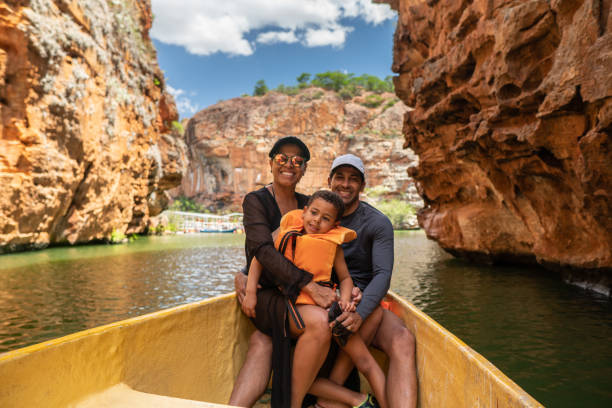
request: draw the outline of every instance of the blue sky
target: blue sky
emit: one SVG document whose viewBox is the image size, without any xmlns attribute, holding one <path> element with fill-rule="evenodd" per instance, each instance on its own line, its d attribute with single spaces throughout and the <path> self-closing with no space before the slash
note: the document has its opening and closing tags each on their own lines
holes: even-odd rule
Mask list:
<svg viewBox="0 0 612 408">
<path fill-rule="evenodd" d="M 302 72 L 315 73 L 337 70 L 358 74 L 368 73 L 382 78 L 391 74 L 393 36 L 397 15 L 386 5 L 375 5 L 366 0 L 224 0 L 185 0 L 179 9 L 172 0 L 151 0 L 155 17 L 151 33 L 158 55 L 159 65 L 165 73 L 166 82 L 176 99 L 181 118 L 190 117 L 196 112 L 219 101 L 251 93 L 257 80 L 264 79 L 269 87 L 273 88 L 280 84 L 293 85 Z M 191 16 L 190 22 L 180 22 L 185 16 Z"/>
</svg>

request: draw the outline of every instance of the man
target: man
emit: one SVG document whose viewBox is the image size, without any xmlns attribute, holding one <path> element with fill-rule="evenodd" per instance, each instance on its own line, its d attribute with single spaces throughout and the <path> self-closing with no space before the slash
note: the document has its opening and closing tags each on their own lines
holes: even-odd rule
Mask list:
<svg viewBox="0 0 612 408">
<path fill-rule="evenodd" d="M 379 304 L 389 288 L 393 263 L 393 229 L 387 217 L 370 205 L 359 200 L 360 194 L 365 188 L 365 170 L 361 159 L 350 154 L 335 158 L 328 179 L 329 188 L 340 195 L 346 208 L 341 225 L 356 231 L 359 238 L 343 246 L 346 262 L 355 286 L 362 290 L 361 300 L 355 312 L 346 312 L 337 318 L 345 327 L 354 332 L 359 331 L 365 321 Z M 389 358 L 389 368 L 386 387 L 388 400 L 390 407 L 416 407 L 416 397 L 415 339 L 400 319 L 388 310 L 383 310 L 383 316 L 380 324 L 374 332 L 359 332 L 366 341 L 372 339 L 372 345 L 382 350 Z M 230 404 L 241 405 L 241 401 L 248 401 L 264 392 L 270 372 L 271 340 L 261 333 L 251 338 L 246 361 L 236 381 Z M 330 379 L 337 383 L 343 384 L 353 365 L 344 356 L 344 361 L 338 361 L 331 374 Z M 235 282 L 239 300 L 244 297 L 245 277 L 238 274 Z M 339 406 L 328 401 L 318 401 L 326 407 Z M 245 379 L 263 379 L 254 383 Z M 242 406 L 249 405 L 242 402 Z"/>
<path fill-rule="evenodd" d="M 359 200 L 360 194 L 365 188 L 365 170 L 362 160 L 350 153 L 336 158 L 332 165 L 328 183 L 331 190 L 339 194 L 345 205 L 345 212 L 340 225 L 357 231 L 357 239 L 342 246 L 349 271 L 355 285 L 362 290 L 362 298 L 355 312 L 345 312 L 336 319 L 353 332 L 359 331 L 363 323 L 380 303 L 389 288 L 393 263 L 393 228 L 387 217 L 370 205 Z M 389 368 L 386 387 L 387 397 L 390 407 L 415 407 L 417 394 L 415 355 L 415 341 L 414 337 L 399 318 L 388 310 L 383 310 L 383 317 L 380 324 L 374 333 L 359 333 L 367 340 L 372 337 L 372 345 L 382 350 L 389 358 Z M 352 367 L 346 364 L 338 368 L 338 363 L 332 372 L 330 379 L 338 383 L 343 383 Z"/>
</svg>

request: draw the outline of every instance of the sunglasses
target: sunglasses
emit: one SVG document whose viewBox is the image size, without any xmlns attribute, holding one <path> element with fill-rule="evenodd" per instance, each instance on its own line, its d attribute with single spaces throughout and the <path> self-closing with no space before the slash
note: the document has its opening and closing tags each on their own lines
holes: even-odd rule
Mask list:
<svg viewBox="0 0 612 408">
<path fill-rule="evenodd" d="M 273 157 L 273 161 L 280 166 L 283 166 L 290 162 L 292 166 L 297 168 L 304 166 L 306 162 L 304 158 L 298 155 L 292 156 L 288 156 L 282 153 L 278 153 Z"/>
</svg>

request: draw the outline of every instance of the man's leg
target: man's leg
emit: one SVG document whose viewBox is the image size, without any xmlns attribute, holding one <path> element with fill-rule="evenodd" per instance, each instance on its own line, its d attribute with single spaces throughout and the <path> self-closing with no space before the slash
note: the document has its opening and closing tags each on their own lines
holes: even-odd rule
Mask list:
<svg viewBox="0 0 612 408">
<path fill-rule="evenodd" d="M 252 407 L 258 399 L 264 392 L 270 380 L 272 351 L 272 339 L 258 330 L 256 330 L 250 337 L 246 359 L 235 381 L 231 396 L 228 404 L 243 407 Z"/>
<path fill-rule="evenodd" d="M 389 358 L 389 367 L 386 386 L 389 406 L 394 408 L 401 407 L 405 407 L 412 408 L 416 407 L 417 397 L 417 386 L 415 357 L 416 345 L 415 337 L 406 327 L 401 319 L 391 312 L 387 310 L 383 310 L 383 316 L 382 320 L 372 344 L 383 351 Z"/>
</svg>

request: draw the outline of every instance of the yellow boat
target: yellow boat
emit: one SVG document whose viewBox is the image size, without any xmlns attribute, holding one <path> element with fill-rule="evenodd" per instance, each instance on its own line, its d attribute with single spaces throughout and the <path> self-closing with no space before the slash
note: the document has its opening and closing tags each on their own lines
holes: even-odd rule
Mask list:
<svg viewBox="0 0 612 408">
<path fill-rule="evenodd" d="M 91 329 L 39 344 L 0 354 L 0 407 L 79 407 L 211 407 L 226 406 L 235 378 L 242 364 L 253 327 L 240 311 L 233 293 Z M 418 407 L 542 407 L 539 403 L 488 361 L 409 302 L 391 292 L 387 297 L 391 310 L 404 320 L 417 339 Z M 379 351 L 376 355 L 384 366 L 384 356 Z"/>
</svg>

